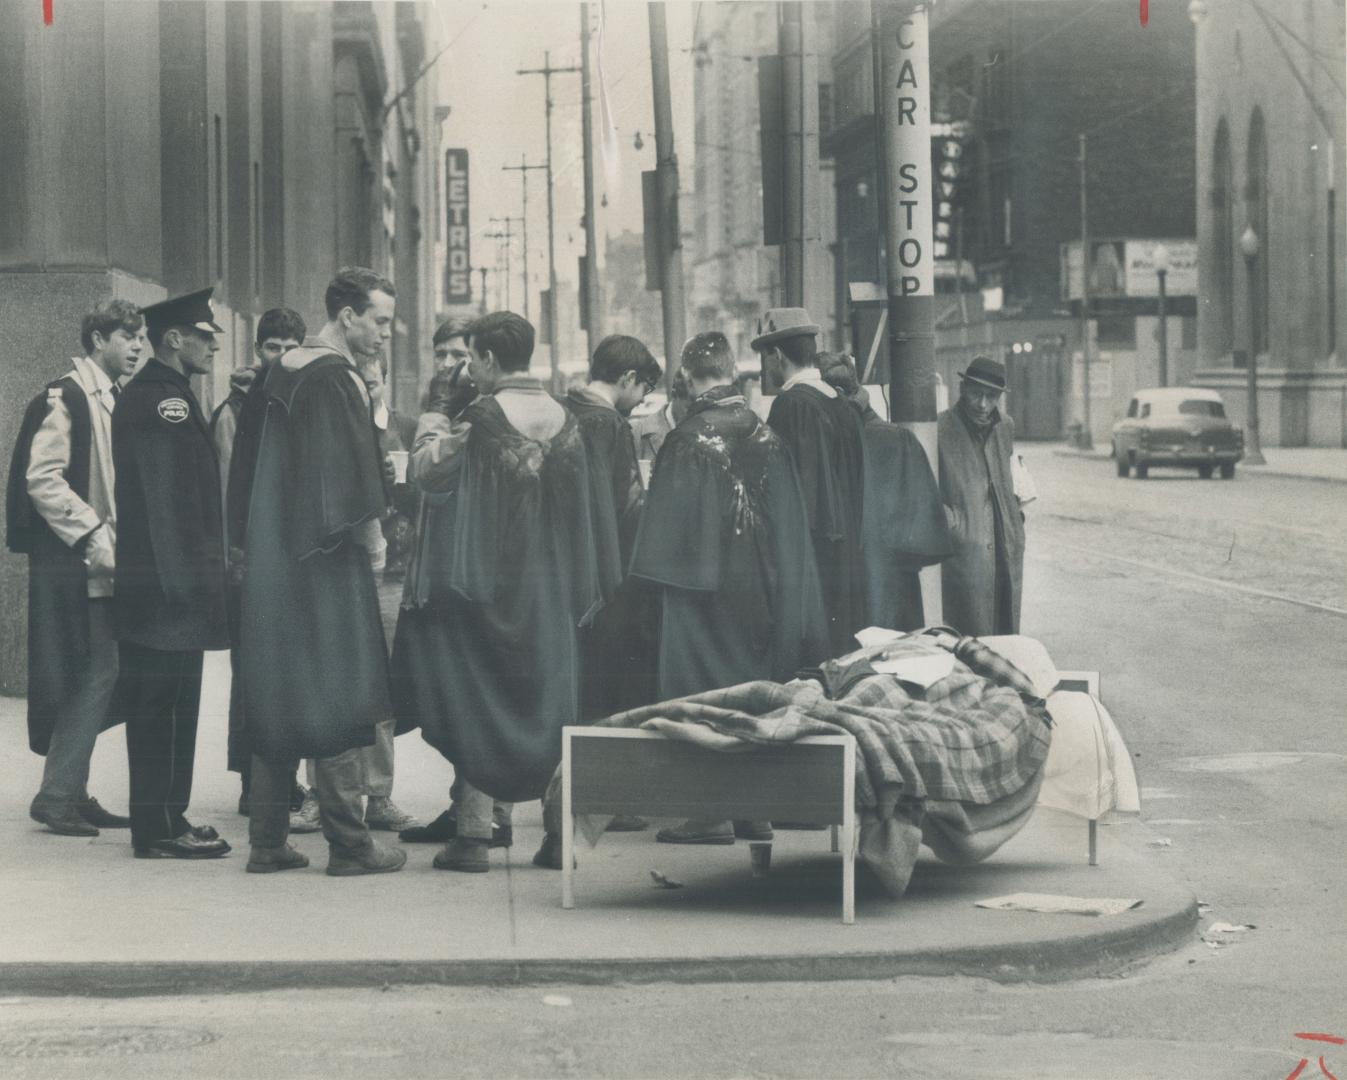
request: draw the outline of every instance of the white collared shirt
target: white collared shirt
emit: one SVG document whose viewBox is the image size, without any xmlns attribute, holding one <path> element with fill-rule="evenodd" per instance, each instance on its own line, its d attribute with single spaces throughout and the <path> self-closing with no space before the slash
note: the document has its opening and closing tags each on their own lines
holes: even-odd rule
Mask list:
<svg viewBox="0 0 1347 1080">
<path fill-rule="evenodd" d="M 837 389 L 823 380 L 820 370 L 816 366 L 800 370 L 784 382 L 782 388 L 782 393 L 798 384 L 809 385 L 823 393 L 827 397 L 832 398 L 837 396 Z"/>
</svg>

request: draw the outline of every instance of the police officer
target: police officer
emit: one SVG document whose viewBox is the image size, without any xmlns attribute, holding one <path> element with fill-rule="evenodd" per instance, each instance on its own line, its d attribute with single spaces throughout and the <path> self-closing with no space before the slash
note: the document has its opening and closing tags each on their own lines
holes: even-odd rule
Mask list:
<svg viewBox="0 0 1347 1080">
<path fill-rule="evenodd" d="M 190 388 L 189 377 L 210 372 L 221 328 L 214 322 L 208 289 L 143 308 L 147 333 L 156 353 L 126 386 L 113 417 L 112 436 L 119 518 L 116 551 L 115 612 L 122 678 L 119 699 L 125 709 L 130 779 L 130 817 L 135 857 L 197 859 L 224 856 L 231 849 L 212 827 L 193 827 L 184 816 L 190 799 L 204 650 L 228 647 L 220 492 L 217 457 L 200 404 Z"/>
</svg>

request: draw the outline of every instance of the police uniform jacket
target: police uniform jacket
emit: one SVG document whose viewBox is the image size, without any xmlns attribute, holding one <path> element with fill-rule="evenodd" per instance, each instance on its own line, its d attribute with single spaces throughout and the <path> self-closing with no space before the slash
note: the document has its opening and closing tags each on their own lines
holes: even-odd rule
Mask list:
<svg viewBox="0 0 1347 1080">
<path fill-rule="evenodd" d="M 229 641 L 225 593 L 225 568 L 218 459 L 203 412 L 184 375 L 152 358 L 124 388 L 112 421 L 118 519 L 115 590 L 117 637 L 162 651 L 191 651 L 227 648 Z"/>
</svg>

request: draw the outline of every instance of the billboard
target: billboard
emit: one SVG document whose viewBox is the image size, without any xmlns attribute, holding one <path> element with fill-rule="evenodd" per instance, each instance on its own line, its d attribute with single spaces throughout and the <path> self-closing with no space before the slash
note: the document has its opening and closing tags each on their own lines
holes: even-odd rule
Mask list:
<svg viewBox="0 0 1347 1080">
<path fill-rule="evenodd" d="M 1156 248 L 1163 244 L 1167 257 L 1166 294 L 1171 297 L 1192 297 L 1198 295 L 1197 242 L 1191 239 L 1144 239 L 1116 240 L 1091 240 L 1091 298 L 1153 298 L 1158 296 L 1158 280 L 1155 258 Z M 1061 245 L 1061 280 L 1064 299 L 1080 299 L 1082 293 L 1080 245 L 1078 240 Z"/>
<path fill-rule="evenodd" d="M 466 305 L 472 303 L 469 209 L 469 158 L 467 149 L 448 149 L 446 153 L 446 245 L 447 259 L 445 283 L 447 305 Z"/>
</svg>

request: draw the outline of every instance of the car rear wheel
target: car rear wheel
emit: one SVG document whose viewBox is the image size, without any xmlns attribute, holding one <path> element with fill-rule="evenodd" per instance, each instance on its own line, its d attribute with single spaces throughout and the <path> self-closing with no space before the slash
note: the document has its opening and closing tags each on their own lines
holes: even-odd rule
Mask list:
<svg viewBox="0 0 1347 1080">
<path fill-rule="evenodd" d="M 1129 463 L 1127 457 L 1119 451 L 1116 442 L 1113 445 L 1113 456 L 1115 460 L 1117 475 L 1124 478 L 1129 475 Z"/>
<path fill-rule="evenodd" d="M 1235 475 L 1235 463 L 1220 464 L 1220 475 L 1222 479 L 1233 479 Z"/>
<path fill-rule="evenodd" d="M 1197 467 L 1200 479 L 1210 479 L 1213 474 L 1213 469 L 1211 465 Z"/>
</svg>

